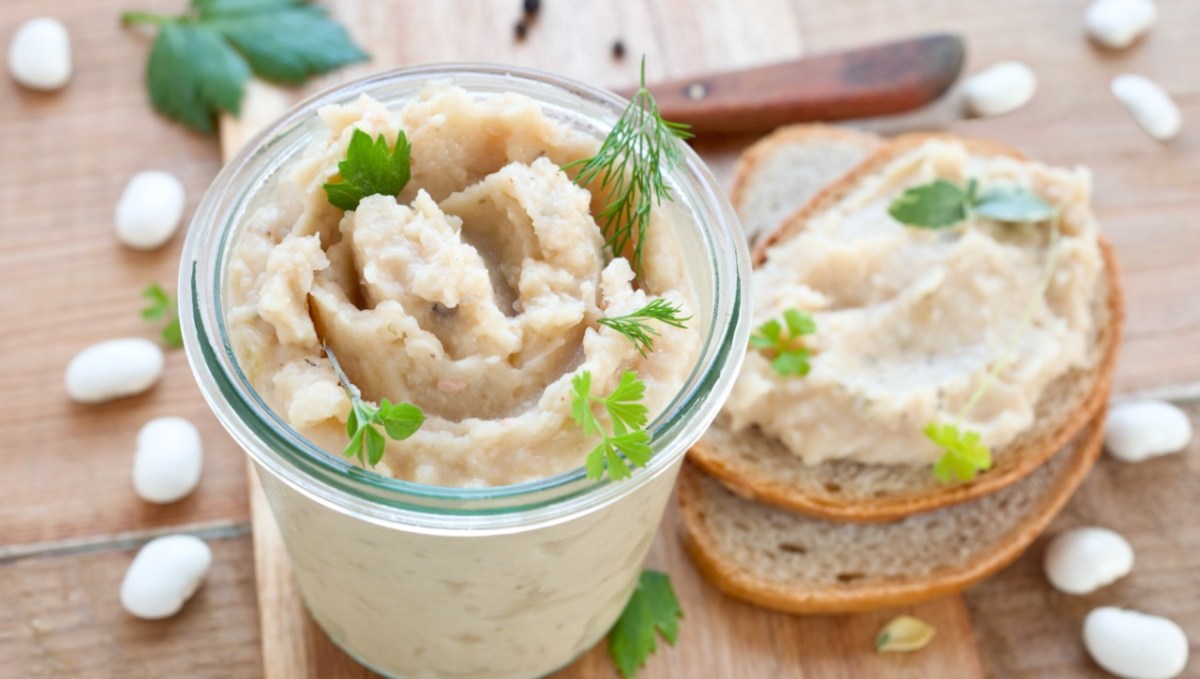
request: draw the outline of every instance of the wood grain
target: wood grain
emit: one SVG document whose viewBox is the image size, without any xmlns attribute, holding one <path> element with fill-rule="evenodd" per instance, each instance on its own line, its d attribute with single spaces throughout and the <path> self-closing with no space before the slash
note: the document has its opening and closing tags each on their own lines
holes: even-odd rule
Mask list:
<svg viewBox="0 0 1200 679">
<path fill-rule="evenodd" d="M 214 678 L 242 678 L 259 676 L 261 660 L 256 636 L 250 623 L 256 615 L 250 541 L 243 528 L 241 536 L 206 540 L 214 553 L 214 565 L 204 585 L 179 615 L 164 621 L 142 621 L 126 614 L 117 601 L 120 582 L 136 550 L 131 547 L 63 556 L 47 556 L 0 563 L 0 592 L 4 592 L 4 605 L 0 607 L 0 676 L 8 678 L 45 679 L 68 677 L 95 679 L 148 679 L 160 677 Z"/>
<path fill-rule="evenodd" d="M 163 383 L 144 396 L 90 409 L 68 403 L 61 390 L 62 371 L 72 354 L 92 342 L 124 335 L 155 336 L 137 317 L 139 291 L 151 280 L 173 281 L 181 238 L 156 253 L 126 252 L 111 235 L 113 207 L 127 178 L 141 169 L 168 169 L 184 179 L 191 208 L 220 165 L 217 143 L 157 119 L 148 108 L 140 79 L 149 40 L 117 26 L 117 13 L 130 7 L 176 13 L 185 0 L 6 0 L 0 4 L 0 37 L 6 43 L 20 21 L 43 14 L 60 17 L 72 33 L 77 71 L 67 89 L 55 95 L 28 92 L 0 76 L 0 302 L 6 313 L 0 346 L 0 554 L 103 550 L 0 564 L 0 583 L 9 607 L 0 617 L 0 677 L 257 676 L 258 621 L 250 588 L 250 537 L 236 538 L 241 548 L 220 549 L 213 576 L 199 595 L 237 598 L 215 630 L 208 623 L 130 634 L 114 602 L 115 583 L 130 555 L 116 535 L 178 525 L 234 525 L 249 519 L 243 457 L 202 404 L 181 353 L 171 353 Z M 1083 41 L 1079 19 L 1088 0 L 1022 0 L 966 5 L 956 0 L 861 0 L 833 3 L 816 0 L 632 0 L 616 3 L 557 0 L 543 3 L 542 15 L 524 43 L 511 42 L 518 0 L 325 0 L 374 53 L 375 61 L 324 79 L 314 87 L 388 67 L 447 60 L 489 60 L 548 68 L 565 75 L 619 88 L 637 81 L 636 55 L 647 54 L 651 79 L 678 78 L 940 30 L 956 30 L 968 37 L 968 71 L 1004 58 L 1024 58 L 1040 76 L 1039 92 L 1028 107 L 997 119 L 963 120 L 956 93 L 920 114 L 866 123 L 882 132 L 933 126 L 1002 140 L 1049 162 L 1089 165 L 1095 173 L 1097 210 L 1123 264 L 1131 314 L 1116 389 L 1126 391 L 1200 383 L 1200 307 L 1193 300 L 1200 283 L 1200 113 L 1200 5 L 1192 0 L 1159 0 L 1160 21 L 1150 35 L 1125 53 L 1104 53 Z M 1036 553 L 967 596 L 990 676 L 1091 676 L 1098 671 L 1078 654 L 1079 611 L 1055 599 L 1038 577 Z M 1141 543 L 1133 595 L 1167 606 L 1191 606 L 1200 596 L 1196 564 L 1185 556 L 1200 552 L 1185 513 L 1200 504 L 1195 490 L 1177 489 L 1163 498 L 1131 484 L 1128 471 L 1114 476 L 1113 488 L 1164 506 L 1159 513 L 1182 518 L 1154 523 L 1150 514 L 1128 528 L 1157 534 L 1162 544 Z M 128 490 L 135 429 L 158 414 L 184 415 L 201 427 L 207 463 L 199 492 L 167 508 L 143 505 Z M 1126 70 L 1154 76 L 1177 98 L 1186 119 L 1182 136 L 1165 146 L 1144 136 L 1106 90 L 1110 77 Z M 799 646 L 794 627 L 757 628 L 756 653 L 790 658 L 825 650 Z M 720 177 L 748 139 L 729 139 L 697 145 Z M 700 650 L 687 622 L 680 648 L 657 657 L 647 676 L 663 676 L 675 656 Z M 71 622 L 39 637 L 32 633 L 50 614 Z M 1077 515 L 1082 522 L 1105 508 L 1100 492 Z M 1167 474 L 1200 476 L 1193 456 Z M 614 62 L 608 48 L 621 37 L 630 57 Z M 764 659 L 755 662 L 780 676 L 786 671 Z M 1200 634 L 1192 621 L 1186 625 L 1194 645 Z M 241 568 L 224 580 L 219 568 Z M 1126 530 L 1115 513 L 1109 526 Z"/>
</svg>

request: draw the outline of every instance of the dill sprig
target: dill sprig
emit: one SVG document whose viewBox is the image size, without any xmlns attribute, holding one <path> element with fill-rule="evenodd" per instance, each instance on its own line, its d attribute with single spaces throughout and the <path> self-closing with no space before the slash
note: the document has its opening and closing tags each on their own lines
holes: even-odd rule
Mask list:
<svg viewBox="0 0 1200 679">
<path fill-rule="evenodd" d="M 671 198 L 671 191 L 664 178 L 664 172 L 681 164 L 681 154 L 677 141 L 692 138 L 689 125 L 663 120 L 656 102 L 646 85 L 645 62 L 642 58 L 640 86 L 594 157 L 568 163 L 563 169 L 582 167 L 574 180 L 582 186 L 598 181 L 600 189 L 608 193 L 610 200 L 598 216 L 603 221 L 602 230 L 614 257 L 620 257 L 632 241 L 634 247 L 633 268 L 640 273 L 645 238 L 653 206 Z"/>
<path fill-rule="evenodd" d="M 622 316 L 598 318 L 597 323 L 611 328 L 627 337 L 636 347 L 644 358 L 652 347 L 654 339 L 661 333 L 650 325 L 645 320 L 656 320 L 667 325 L 678 328 L 686 328 L 686 323 L 692 316 L 681 317 L 682 308 L 662 298 L 657 298 L 638 310 Z"/>
</svg>

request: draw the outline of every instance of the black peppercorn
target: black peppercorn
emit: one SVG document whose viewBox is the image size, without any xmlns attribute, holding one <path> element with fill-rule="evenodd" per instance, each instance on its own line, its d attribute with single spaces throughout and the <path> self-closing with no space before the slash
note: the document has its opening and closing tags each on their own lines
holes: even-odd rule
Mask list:
<svg viewBox="0 0 1200 679">
<path fill-rule="evenodd" d="M 618 39 L 612 43 L 611 52 L 613 58 L 617 60 L 623 59 L 625 52 L 625 46 L 622 40 Z"/>
<path fill-rule="evenodd" d="M 540 0 L 523 0 L 523 11 L 528 16 L 536 15 L 540 10 L 541 3 Z"/>
<path fill-rule="evenodd" d="M 514 26 L 514 36 L 517 41 L 523 41 L 526 37 L 528 26 L 524 20 L 519 20 Z"/>
</svg>

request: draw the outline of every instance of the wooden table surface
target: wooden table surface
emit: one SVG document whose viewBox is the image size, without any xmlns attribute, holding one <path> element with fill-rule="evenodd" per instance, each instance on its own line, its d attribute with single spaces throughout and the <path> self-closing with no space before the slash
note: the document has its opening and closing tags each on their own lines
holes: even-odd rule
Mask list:
<svg viewBox="0 0 1200 679">
<path fill-rule="evenodd" d="M 154 336 L 138 319 L 139 291 L 152 280 L 174 281 L 181 237 L 158 252 L 136 253 L 119 246 L 112 234 L 112 210 L 129 175 L 144 169 L 169 169 L 186 183 L 190 210 L 220 166 L 218 143 L 166 123 L 150 112 L 141 83 L 148 40 L 116 23 L 121 9 L 180 10 L 184 0 L 6 0 L 0 7 L 0 37 L 6 44 L 19 22 L 39 14 L 60 17 L 72 32 L 76 70 L 70 86 L 56 95 L 28 92 L 0 76 L 0 302 L 7 314 L 0 333 L 0 590 L 0 677 L 257 677 L 262 675 L 243 457 L 202 403 L 181 352 L 171 352 L 163 382 L 146 395 L 100 406 L 75 406 L 62 393 L 62 372 L 71 355 L 87 344 L 117 336 Z M 1146 41 L 1123 53 L 1103 53 L 1083 40 L 1080 19 L 1086 0 L 1019 0 L 967 3 L 957 0 L 726 0 L 545 1 L 542 17 L 522 45 L 511 42 L 518 0 L 335 0 L 333 11 L 372 52 L 375 60 L 312 84 L 316 87 L 392 66 L 447 60 L 497 61 L 544 67 L 583 80 L 620 87 L 634 82 L 637 54 L 646 53 L 651 77 L 673 77 L 776 60 L 934 30 L 957 30 L 968 38 L 970 71 L 1004 58 L 1022 58 L 1040 75 L 1039 91 L 1032 104 L 1006 117 L 963 121 L 956 93 L 919 115 L 865 123 L 878 131 L 942 127 L 964 134 L 996 138 L 1049 162 L 1087 165 L 1095 171 L 1095 207 L 1121 258 L 1130 313 L 1116 385 L 1119 394 L 1156 393 L 1180 401 L 1200 424 L 1200 210 L 1200 7 L 1194 0 L 1160 0 L 1160 22 Z M 967 606 L 985 668 L 990 676 L 1104 676 L 1084 655 L 1078 638 L 1082 618 L 1095 604 L 1129 605 L 1177 619 L 1200 656 L 1200 445 L 1185 454 L 1130 467 L 1105 459 L 1055 526 L 1092 523 L 1114 527 L 1130 538 L 1138 557 L 1132 576 L 1089 597 L 1065 597 L 1048 588 L 1039 572 L 1041 541 L 1015 565 L 966 594 Z M 204 587 L 176 619 L 153 623 L 130 619 L 117 604 L 117 586 L 135 548 L 153 535 L 179 530 L 204 536 L 214 548 L 215 564 Z M 207 460 L 200 490 L 180 503 L 164 507 L 143 504 L 131 492 L 129 477 L 136 430 L 150 416 L 185 415 L 202 429 Z M 1162 82 L 1184 109 L 1185 132 L 1170 144 L 1153 142 L 1136 127 L 1106 89 L 1112 75 L 1141 72 Z M 747 640 L 744 660 L 734 659 L 716 676 L 778 676 L 831 649 L 799 648 L 794 639 L 781 634 Z M 746 139 L 701 143 L 700 149 L 722 178 Z M 679 648 L 658 655 L 642 677 L 671 677 L 672 656 L 705 640 L 689 637 L 685 621 Z M 622 38 L 631 57 L 614 62 L 608 52 L 613 39 Z M 775 615 L 738 605 L 743 619 L 770 623 Z M 691 579 L 689 563 L 659 563 Z M 1200 677 L 1200 660 L 1193 658 L 1186 676 Z M 710 587 L 697 596 L 719 597 Z"/>
</svg>

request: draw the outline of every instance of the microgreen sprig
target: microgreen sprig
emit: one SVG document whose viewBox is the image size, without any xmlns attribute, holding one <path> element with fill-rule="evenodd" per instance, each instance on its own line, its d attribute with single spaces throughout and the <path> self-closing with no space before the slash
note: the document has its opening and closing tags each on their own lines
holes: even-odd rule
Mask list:
<svg viewBox="0 0 1200 679">
<path fill-rule="evenodd" d="M 810 370 L 811 352 L 801 343 L 800 337 L 816 332 L 815 320 L 808 313 L 795 309 L 789 309 L 784 312 L 783 323 L 776 319 L 769 320 L 758 327 L 750 338 L 751 346 L 770 356 L 772 368 L 780 375 L 801 377 L 807 375 Z"/>
<path fill-rule="evenodd" d="M 586 370 L 572 379 L 572 419 L 582 427 L 585 436 L 600 435 L 602 440 L 589 454 L 586 461 L 588 479 L 599 480 L 607 467 L 610 479 L 619 480 L 630 477 L 631 472 L 626 460 L 636 466 L 644 466 L 654 453 L 649 445 L 650 436 L 644 429 L 648 419 L 648 408 L 641 402 L 645 393 L 645 385 L 634 371 L 626 370 L 622 374 L 617 387 L 607 396 L 602 397 L 590 395 L 592 374 Z M 612 424 L 612 433 L 606 432 L 593 411 L 593 404 L 601 404 Z"/>
<path fill-rule="evenodd" d="M 386 446 L 385 436 L 379 429 L 383 429 L 388 438 L 399 441 L 409 438 L 421 427 L 425 419 L 421 410 L 410 403 L 393 403 L 384 397 L 378 406 L 363 401 L 360 390 L 351 382 L 342 369 L 330 347 L 325 345 L 324 350 L 342 387 L 351 399 L 351 410 L 347 419 L 346 428 L 349 441 L 342 454 L 347 457 L 356 457 L 359 461 L 374 467 L 382 459 Z"/>
<path fill-rule="evenodd" d="M 656 320 L 667 325 L 678 328 L 685 328 L 691 316 L 683 317 L 681 307 L 661 298 L 657 298 L 632 313 L 620 316 L 598 318 L 597 323 L 609 327 L 625 336 L 636 346 L 640 354 L 645 357 L 653 345 L 654 339 L 660 332 L 648 324 L 646 320 Z"/>
<path fill-rule="evenodd" d="M 974 215 L 1009 223 L 1034 223 L 1050 219 L 1050 244 L 1037 288 L 1024 310 L 1017 328 L 1006 344 L 1000 359 L 991 367 L 952 423 L 929 422 L 923 434 L 944 451 L 933 467 L 934 476 L 942 483 L 973 480 L 978 472 L 990 469 L 993 464 L 992 451 L 982 441 L 979 433 L 961 426 L 971 411 L 1011 361 L 1017 345 L 1031 321 L 1033 313 L 1048 287 L 1056 258 L 1059 233 L 1058 215 L 1048 203 L 1031 191 L 1018 186 L 1002 184 L 979 191 L 977 180 L 971 179 L 964 188 L 942 178 L 907 189 L 889 205 L 889 214 L 899 222 L 919 228 L 944 229 L 960 224 Z"/>
<path fill-rule="evenodd" d="M 142 319 L 149 322 L 167 320 L 161 331 L 161 339 L 166 346 L 173 348 L 181 348 L 183 344 L 180 322 L 176 305 L 173 299 L 158 282 L 154 282 L 142 291 L 142 295 L 147 301 L 147 305 L 142 309 L 141 314 Z"/>
<path fill-rule="evenodd" d="M 563 169 L 581 168 L 575 179 L 580 186 L 599 181 L 599 187 L 610 195 L 608 203 L 598 216 L 603 221 L 602 230 L 614 257 L 620 257 L 632 241 L 634 246 L 633 263 L 635 271 L 641 271 L 643 249 L 653 206 L 671 198 L 671 191 L 664 177 L 665 172 L 681 164 L 681 155 L 678 141 L 693 137 L 687 125 L 664 120 L 652 95 L 646 86 L 644 57 L 641 66 L 641 84 L 595 156 L 568 163 Z"/>
</svg>

